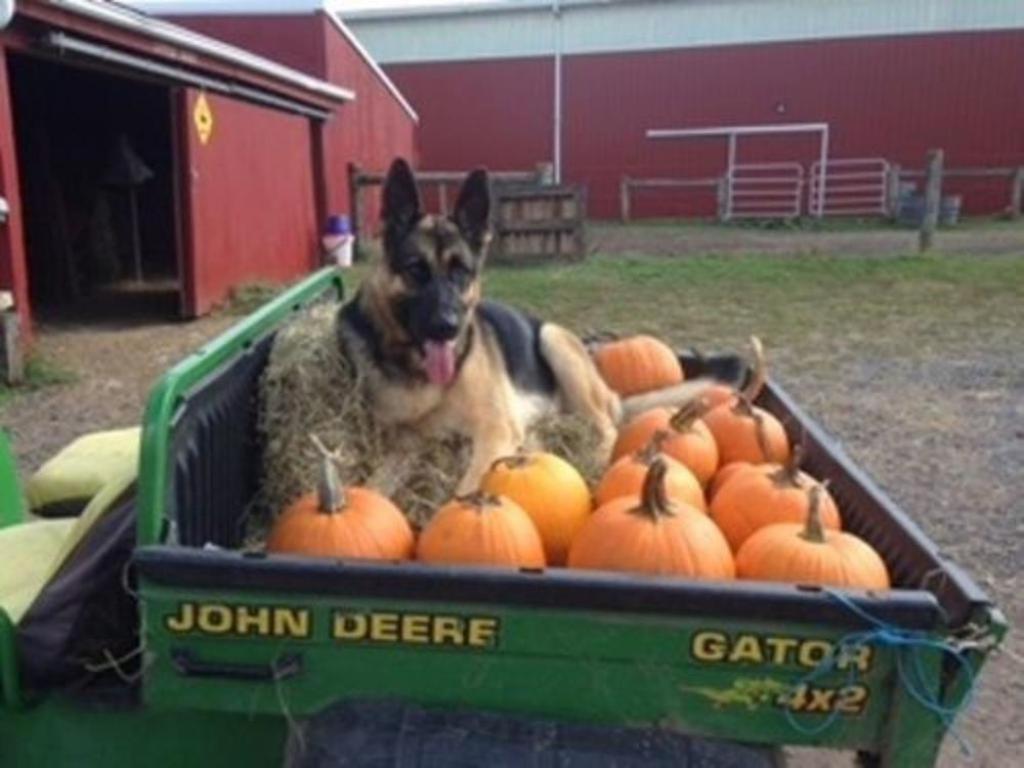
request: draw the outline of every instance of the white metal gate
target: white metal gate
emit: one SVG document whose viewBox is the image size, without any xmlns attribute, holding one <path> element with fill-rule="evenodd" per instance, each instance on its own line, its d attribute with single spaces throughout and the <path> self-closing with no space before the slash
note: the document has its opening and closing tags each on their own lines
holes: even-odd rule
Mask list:
<svg viewBox="0 0 1024 768">
<path fill-rule="evenodd" d="M 785 219 L 798 218 L 802 211 L 804 176 L 803 166 L 795 161 L 774 163 L 734 164 L 727 176 L 725 208 L 723 214 L 724 220 L 761 218 L 768 219 Z"/>
<path fill-rule="evenodd" d="M 881 158 L 849 158 L 843 159 L 829 158 L 825 166 L 823 178 L 821 161 L 812 163 L 808 188 L 808 211 L 817 216 L 862 216 L 887 215 L 888 208 L 889 163 Z"/>
</svg>

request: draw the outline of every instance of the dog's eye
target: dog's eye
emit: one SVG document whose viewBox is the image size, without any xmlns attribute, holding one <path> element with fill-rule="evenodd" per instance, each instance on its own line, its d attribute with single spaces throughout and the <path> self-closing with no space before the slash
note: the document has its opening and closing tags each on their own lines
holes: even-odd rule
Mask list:
<svg viewBox="0 0 1024 768">
<path fill-rule="evenodd" d="M 449 274 L 450 278 L 460 290 L 464 290 L 472 278 L 472 274 L 466 266 L 459 262 L 454 262 L 449 269 Z"/>
<path fill-rule="evenodd" d="M 404 269 L 405 274 L 415 283 L 420 284 L 424 284 L 430 281 L 431 277 L 431 271 L 425 260 L 417 260 L 408 264 Z"/>
</svg>

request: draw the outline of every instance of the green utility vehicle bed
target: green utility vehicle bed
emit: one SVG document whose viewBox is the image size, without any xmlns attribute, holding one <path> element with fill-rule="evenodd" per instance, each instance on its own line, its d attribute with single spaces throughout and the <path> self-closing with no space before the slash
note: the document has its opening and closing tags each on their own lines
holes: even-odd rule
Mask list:
<svg viewBox="0 0 1024 768">
<path fill-rule="evenodd" d="M 773 381 L 758 400 L 806 443 L 805 469 L 830 481 L 847 526 L 883 553 L 898 588 L 875 594 L 745 582 L 710 583 L 552 569 L 523 571 L 320 560 L 242 552 L 243 518 L 257 491 L 261 445 L 256 429 L 256 387 L 277 329 L 315 301 L 336 301 L 342 292 L 339 275 L 326 269 L 308 279 L 169 371 L 153 392 L 145 417 L 137 500 L 137 538 L 126 582 L 140 618 L 126 647 L 141 647 L 111 675 L 110 667 L 72 687 L 25 673 L 33 651 L 0 616 L 4 708 L 0 710 L 0 765 L 279 765 L 287 741 L 301 723 L 346 702 L 391 701 L 433 712 L 476 712 L 634 734 L 674 733 L 764 745 L 817 745 L 860 752 L 865 759 L 895 766 L 931 766 L 953 712 L 1006 626 L 993 604 Z M 740 383 L 748 373 L 737 357 L 681 356 L 687 371 Z"/>
</svg>

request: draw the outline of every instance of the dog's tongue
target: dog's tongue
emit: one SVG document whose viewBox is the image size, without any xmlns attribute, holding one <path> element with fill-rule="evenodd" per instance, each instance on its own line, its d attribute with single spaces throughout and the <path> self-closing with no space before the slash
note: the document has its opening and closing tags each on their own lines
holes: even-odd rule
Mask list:
<svg viewBox="0 0 1024 768">
<path fill-rule="evenodd" d="M 426 341 L 424 347 L 426 372 L 429 380 L 432 384 L 442 387 L 448 386 L 455 377 L 456 358 L 454 341 Z"/>
</svg>

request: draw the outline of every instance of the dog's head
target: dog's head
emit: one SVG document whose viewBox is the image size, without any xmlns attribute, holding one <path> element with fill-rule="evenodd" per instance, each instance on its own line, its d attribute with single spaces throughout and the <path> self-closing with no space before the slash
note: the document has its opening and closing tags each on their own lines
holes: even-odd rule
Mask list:
<svg viewBox="0 0 1024 768">
<path fill-rule="evenodd" d="M 389 311 L 427 377 L 434 384 L 445 386 L 454 381 L 461 351 L 465 349 L 468 329 L 474 308 L 480 297 L 480 277 L 490 236 L 490 193 L 487 172 L 481 169 L 471 172 L 464 181 L 451 216 L 434 216 L 423 213 L 414 175 L 408 163 L 398 158 L 391 166 L 383 186 L 384 252 L 382 268 L 386 275 Z"/>
</svg>

